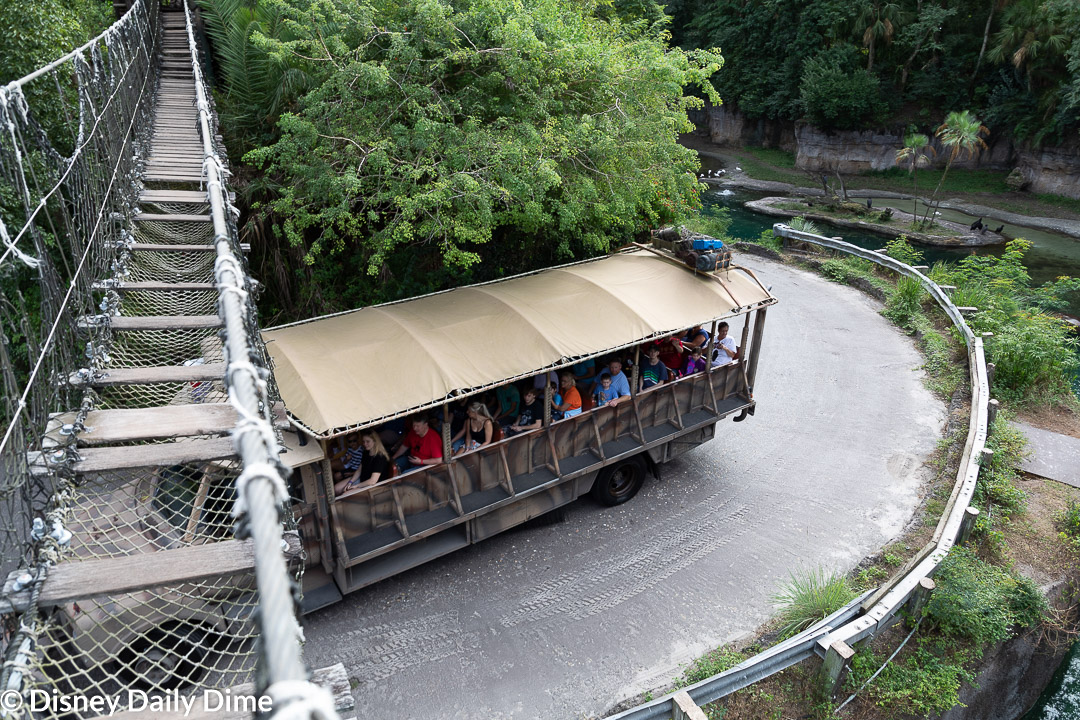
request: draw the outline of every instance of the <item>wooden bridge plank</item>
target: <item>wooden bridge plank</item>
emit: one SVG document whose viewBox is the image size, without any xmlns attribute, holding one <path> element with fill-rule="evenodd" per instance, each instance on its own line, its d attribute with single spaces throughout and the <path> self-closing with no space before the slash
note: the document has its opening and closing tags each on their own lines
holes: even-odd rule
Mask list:
<svg viewBox="0 0 1080 720">
<path fill-rule="evenodd" d="M 212 329 L 222 327 L 222 321 L 218 315 L 175 315 L 173 316 L 122 316 L 110 318 L 110 327 L 115 331 L 136 331 L 182 329 Z M 93 327 L 95 324 L 80 317 L 79 327 Z"/>
<path fill-rule="evenodd" d="M 112 368 L 102 371 L 104 376 L 84 382 L 76 375 L 71 375 L 71 383 L 77 385 L 86 384 L 96 387 L 187 382 L 206 382 L 220 380 L 224 377 L 225 369 L 224 363 L 211 363 L 201 365 L 160 366 L 125 368 Z"/>
<path fill-rule="evenodd" d="M 212 219 L 209 214 L 204 215 L 186 214 L 168 214 L 142 213 L 134 216 L 133 219 L 138 222 L 187 222 L 210 223 Z"/>
<path fill-rule="evenodd" d="M 231 432 L 237 425 L 238 416 L 234 407 L 227 403 L 200 404 L 168 406 L 140 409 L 121 409 L 90 411 L 84 422 L 87 430 L 78 434 L 79 445 L 93 446 L 176 437 L 200 435 L 222 435 Z M 283 403 L 276 403 L 273 409 L 275 427 L 283 430 L 289 427 Z M 62 425 L 74 422 L 75 413 L 63 413 L 52 416 Z"/>
</svg>

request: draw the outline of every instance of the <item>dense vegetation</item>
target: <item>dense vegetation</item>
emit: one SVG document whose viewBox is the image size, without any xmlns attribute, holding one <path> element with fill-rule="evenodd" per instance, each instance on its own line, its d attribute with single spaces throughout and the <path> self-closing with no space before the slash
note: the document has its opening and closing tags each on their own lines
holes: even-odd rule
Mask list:
<svg viewBox="0 0 1080 720">
<path fill-rule="evenodd" d="M 734 104 L 751 118 L 804 119 L 831 130 L 914 123 L 928 131 L 948 112 L 969 107 L 992 129 L 1008 129 L 1018 140 L 1061 142 L 1080 130 L 1080 5 L 1073 0 L 1000 0 L 988 3 L 971 0 L 808 0 L 670 0 L 665 7 L 674 18 L 673 36 L 684 47 L 720 47 L 727 63 L 723 72 L 713 80 L 724 101 Z"/>
<path fill-rule="evenodd" d="M 404 4 L 382 0 L 223 0 L 203 3 L 224 85 L 219 104 L 232 148 L 249 162 L 255 213 L 247 229 L 270 254 L 257 273 L 271 284 L 278 311 L 291 317 L 321 313 L 521 271 L 607 251 L 653 227 L 681 217 L 697 206 L 696 155 L 676 143 L 678 133 L 690 130 L 685 109 L 700 101 L 683 92 L 688 88 L 716 97 L 707 79 L 720 68 L 721 58 L 712 52 L 671 50 L 655 3 L 585 3 L 568 0 L 470 0 L 451 4 L 430 0 Z"/>
</svg>

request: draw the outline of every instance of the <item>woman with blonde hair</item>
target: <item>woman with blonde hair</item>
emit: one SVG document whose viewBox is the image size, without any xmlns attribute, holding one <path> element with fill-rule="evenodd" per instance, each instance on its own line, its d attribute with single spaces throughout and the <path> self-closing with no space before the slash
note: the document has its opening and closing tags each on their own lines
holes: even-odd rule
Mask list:
<svg viewBox="0 0 1080 720">
<path fill-rule="evenodd" d="M 385 448 L 378 433 L 373 429 L 366 429 L 360 433 L 360 439 L 363 450 L 363 455 L 359 466 L 351 476 L 335 484 L 335 495 L 339 495 L 351 489 L 373 485 L 383 479 L 389 478 L 389 454 Z"/>
<path fill-rule="evenodd" d="M 501 430 L 485 404 L 481 402 L 473 402 L 468 406 L 466 422 L 462 428 L 452 440 L 454 454 L 472 451 L 501 439 Z"/>
</svg>

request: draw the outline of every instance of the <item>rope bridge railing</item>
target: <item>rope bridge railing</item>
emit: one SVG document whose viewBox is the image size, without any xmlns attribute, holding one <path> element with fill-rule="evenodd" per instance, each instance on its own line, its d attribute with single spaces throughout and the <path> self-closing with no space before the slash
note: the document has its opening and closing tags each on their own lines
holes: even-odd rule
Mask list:
<svg viewBox="0 0 1080 720">
<path fill-rule="evenodd" d="M 227 172 L 213 141 L 216 122 L 199 63 L 191 11 L 161 13 L 161 2 L 136 0 L 127 13 L 101 36 L 0 91 L 0 370 L 2 378 L 0 461 L 0 578 L 10 575 L 0 599 L 3 621 L 0 717 L 90 717 L 125 708 L 139 710 L 137 698 L 175 692 L 190 698 L 214 688 L 232 688 L 273 701 L 250 709 L 293 717 L 335 717 L 330 696 L 310 683 L 301 660 L 291 559 L 300 555 L 295 532 L 283 538 L 282 523 L 292 521 L 271 411 L 272 386 L 256 322 L 253 281 L 248 277 L 224 183 Z M 203 180 L 197 193 L 166 188 L 147 193 L 140 176 L 151 155 L 155 95 L 178 83 L 194 89 L 195 123 L 175 129 L 202 147 Z M 122 431 L 103 418 L 175 418 L 193 409 L 232 413 L 214 432 L 201 414 L 199 429 L 180 437 L 151 423 L 130 422 Z M 131 322 L 171 316 L 206 318 L 216 311 L 221 322 L 195 328 L 183 326 L 130 331 Z M 179 382 L 161 380 L 162 370 L 187 372 Z M 189 62 L 191 74 L 177 81 L 175 66 Z M 208 214 L 209 222 L 190 223 L 192 216 Z M 58 706 L 57 696 L 77 704 Z M 46 694 L 54 700 L 33 707 Z"/>
</svg>

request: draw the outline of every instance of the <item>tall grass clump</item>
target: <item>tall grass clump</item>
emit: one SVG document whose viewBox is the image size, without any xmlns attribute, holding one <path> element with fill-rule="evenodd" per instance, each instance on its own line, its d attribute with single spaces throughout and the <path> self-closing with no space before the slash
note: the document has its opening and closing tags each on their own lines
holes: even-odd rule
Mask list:
<svg viewBox="0 0 1080 720">
<path fill-rule="evenodd" d="M 803 216 L 793 218 L 787 223 L 790 228 L 797 231 L 820 235 L 821 231 L 817 225 Z"/>
<path fill-rule="evenodd" d="M 919 280 L 905 276 L 900 276 L 897 281 L 895 289 L 888 299 L 882 313 L 887 318 L 903 329 L 912 332 L 916 329 L 916 321 L 921 316 L 922 302 L 925 292 Z"/>
<path fill-rule="evenodd" d="M 780 605 L 781 637 L 786 638 L 795 635 L 844 606 L 855 597 L 855 593 L 844 576 L 837 573 L 828 574 L 821 567 L 816 570 L 801 571 L 792 574 L 788 582 L 772 598 L 774 602 Z"/>
</svg>

